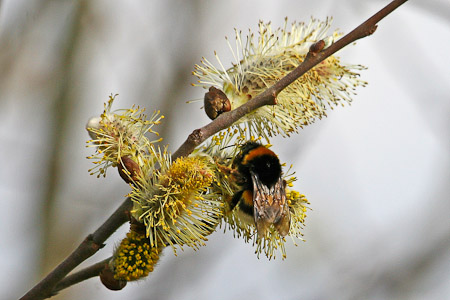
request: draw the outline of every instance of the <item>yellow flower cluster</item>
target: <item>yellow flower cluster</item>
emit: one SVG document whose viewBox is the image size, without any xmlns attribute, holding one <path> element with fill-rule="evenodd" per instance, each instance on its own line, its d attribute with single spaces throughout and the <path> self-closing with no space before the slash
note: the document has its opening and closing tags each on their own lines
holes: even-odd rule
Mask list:
<svg viewBox="0 0 450 300">
<path fill-rule="evenodd" d="M 108 101 L 104 106 L 104 110 L 100 117 L 94 117 L 89 120 L 86 127 L 92 139 L 87 142 L 89 147 L 96 147 L 96 153 L 88 158 L 93 160 L 95 167 L 89 170 L 92 175 L 97 173 L 97 177 L 102 176 L 106 176 L 106 169 L 109 167 L 116 167 L 120 162 L 121 157 L 129 157 L 138 162 L 141 154 L 146 153 L 153 144 L 162 140 L 161 138 L 151 141 L 144 134 L 151 133 L 159 137 L 159 134 L 151 128 L 155 125 L 159 125 L 164 116 L 159 115 L 160 111 L 155 111 L 149 118 L 144 114 L 145 110 L 138 107 L 134 107 L 127 109 L 112 111 L 111 108 L 116 96 L 111 95 Z"/>
<path fill-rule="evenodd" d="M 155 265 L 158 261 L 161 248 L 151 247 L 149 242 L 145 235 L 130 230 L 122 241 L 116 251 L 112 262 L 115 274 L 114 279 L 119 280 L 134 281 L 146 277 L 149 273 L 153 271 Z"/>
<path fill-rule="evenodd" d="M 213 189 L 224 204 L 223 209 L 223 216 L 222 220 L 226 229 L 233 231 L 235 237 L 243 238 L 246 243 L 252 242 L 256 248 L 255 252 L 259 258 L 261 252 L 270 259 L 275 258 L 278 250 L 284 259 L 286 256 L 285 246 L 286 238 L 281 236 L 276 229 L 272 226 L 264 236 L 258 234 L 254 218 L 246 213 L 242 212 L 238 205 L 231 211 L 228 205 L 232 197 L 240 188 L 236 183 L 236 180 L 232 174 L 235 171 L 232 166 L 233 160 L 229 158 L 235 157 L 238 153 L 240 144 L 243 144 L 246 138 L 245 132 L 240 132 L 236 129 L 228 129 L 212 137 L 200 151 L 214 158 L 216 165 L 216 175 L 218 179 L 213 185 Z M 289 168 L 282 176 L 289 188 L 286 188 L 286 199 L 288 203 L 291 220 L 289 236 L 302 240 L 302 233 L 303 227 L 306 217 L 306 213 L 309 203 L 305 196 L 292 189 L 293 182 L 297 180 Z M 225 148 L 228 145 L 233 144 L 237 146 Z"/>
<path fill-rule="evenodd" d="M 287 19 L 284 26 L 274 31 L 270 23 L 259 22 L 259 36 L 257 42 L 253 41 L 254 35 L 250 32 L 244 41 L 240 32 L 236 32 L 236 52 L 232 51 L 236 61 L 231 68 L 226 70 L 216 54 L 219 68 L 204 58 L 200 65 L 196 65 L 193 74 L 198 77 L 198 84 L 193 84 L 205 88 L 212 86 L 223 91 L 230 101 L 231 110 L 240 106 L 256 96 L 288 74 L 302 63 L 308 52 L 310 46 L 320 40 L 325 40 L 328 45 L 341 35 L 337 32 L 327 35 L 331 22 L 330 18 L 323 22 L 314 19 L 308 24 L 293 22 L 288 30 Z M 262 136 L 268 141 L 271 136 L 280 134 L 286 136 L 326 115 L 327 104 L 332 110 L 333 105 L 349 103 L 356 87 L 360 85 L 364 86 L 367 82 L 360 80 L 357 72 L 365 68 L 360 65 L 347 65 L 340 62 L 339 58 L 333 56 L 325 60 L 290 85 L 277 96 L 277 105 L 262 107 L 248 114 L 234 124 L 242 124 L 249 129 L 248 136 Z"/>
<path fill-rule="evenodd" d="M 144 165 L 143 173 L 145 175 L 134 187 L 130 195 L 134 203 L 133 217 L 145 224 L 151 247 L 171 245 L 175 251 L 177 246 L 186 245 L 195 248 L 204 244 L 206 237 L 214 231 L 221 214 L 221 203 L 217 200 L 214 192 L 210 188 L 215 178 L 211 163 L 204 157 L 199 156 L 189 157 L 182 157 L 171 163 L 170 157 L 157 155 L 159 169 L 147 170 Z"/>
</svg>

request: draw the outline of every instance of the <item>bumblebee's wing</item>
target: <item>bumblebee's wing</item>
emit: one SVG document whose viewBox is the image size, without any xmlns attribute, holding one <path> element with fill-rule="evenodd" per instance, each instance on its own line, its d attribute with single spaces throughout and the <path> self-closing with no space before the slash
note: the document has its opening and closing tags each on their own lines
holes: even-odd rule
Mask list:
<svg viewBox="0 0 450 300">
<path fill-rule="evenodd" d="M 274 186 L 270 188 L 262 183 L 259 179 L 258 174 L 251 172 L 253 190 L 254 218 L 258 233 L 264 236 L 269 226 L 273 224 L 281 236 L 284 236 L 288 234 L 290 227 L 290 217 L 289 208 L 287 203 L 284 185 L 285 185 L 281 177 L 279 179 Z"/>
</svg>

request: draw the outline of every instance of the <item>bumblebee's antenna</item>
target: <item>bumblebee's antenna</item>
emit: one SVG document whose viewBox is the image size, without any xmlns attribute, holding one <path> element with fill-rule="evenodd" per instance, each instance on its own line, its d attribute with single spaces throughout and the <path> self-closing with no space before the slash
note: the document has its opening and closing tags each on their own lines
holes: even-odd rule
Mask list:
<svg viewBox="0 0 450 300">
<path fill-rule="evenodd" d="M 238 145 L 234 144 L 233 145 L 229 145 L 221 148 L 220 150 L 221 150 L 231 147 L 235 147 Z"/>
<path fill-rule="evenodd" d="M 240 146 L 236 144 L 231 144 L 233 145 L 229 145 L 222 148 L 219 150 L 221 151 L 227 148 Z M 228 157 L 224 159 L 230 159 L 230 160 L 234 158 L 232 157 Z"/>
</svg>

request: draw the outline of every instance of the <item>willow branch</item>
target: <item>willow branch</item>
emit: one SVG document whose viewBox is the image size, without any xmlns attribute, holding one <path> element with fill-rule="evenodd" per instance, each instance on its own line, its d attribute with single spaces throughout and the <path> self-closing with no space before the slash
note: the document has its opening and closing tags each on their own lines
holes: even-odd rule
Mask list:
<svg viewBox="0 0 450 300">
<path fill-rule="evenodd" d="M 254 110 L 266 105 L 275 105 L 277 95 L 284 89 L 316 65 L 328 57 L 355 41 L 368 36 L 374 33 L 377 27 L 377 23 L 408 0 L 394 0 L 389 4 L 352 31 L 325 49 L 318 52 L 310 49 L 304 61 L 295 69 L 276 83 L 257 96 L 241 106 L 231 111 L 222 114 L 216 119 L 205 126 L 195 130 L 189 135 L 187 139 L 172 156 L 173 159 L 183 156 L 187 156 L 206 139 L 220 131 L 227 128 L 242 117 Z"/>
<path fill-rule="evenodd" d="M 40 282 L 19 300 L 39 300 L 51 297 L 56 286 L 64 277 L 76 267 L 103 247 L 106 240 L 112 234 L 122 225 L 129 220 L 129 212 L 132 207 L 132 202 L 130 198 L 127 198 L 117 210 L 93 233 L 87 236 L 81 244 L 61 263 Z"/>
</svg>

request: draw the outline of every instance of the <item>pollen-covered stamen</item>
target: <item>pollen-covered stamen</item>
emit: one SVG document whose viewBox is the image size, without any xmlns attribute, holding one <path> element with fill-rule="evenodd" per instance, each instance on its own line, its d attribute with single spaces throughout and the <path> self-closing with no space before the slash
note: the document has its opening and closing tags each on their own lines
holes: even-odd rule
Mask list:
<svg viewBox="0 0 450 300">
<path fill-rule="evenodd" d="M 256 42 L 252 33 L 248 35 L 245 43 L 242 42 L 241 32 L 236 31 L 236 50 L 227 42 L 236 61 L 229 69 L 225 69 L 220 59 L 215 55 L 220 68 L 216 68 L 212 63 L 203 58 L 202 65 L 196 65 L 194 73 L 199 79 L 198 85 L 207 88 L 211 86 L 223 90 L 231 104 L 231 109 L 235 109 L 256 96 L 288 74 L 302 63 L 309 51 L 312 54 L 318 53 L 330 44 L 338 37 L 340 33 L 335 32 L 327 36 L 327 32 L 330 28 L 331 18 L 323 22 L 312 19 L 309 24 L 299 23 L 292 23 L 288 29 L 287 20 L 283 29 L 272 30 L 270 23 L 259 22 L 259 36 Z M 264 106 L 246 115 L 235 124 L 242 124 L 248 128 L 247 134 L 261 136 L 267 140 L 272 136 L 279 134 L 286 136 L 311 123 L 326 116 L 326 110 L 338 104 L 350 103 L 356 86 L 363 86 L 367 83 L 361 80 L 357 72 L 365 68 L 359 65 L 347 65 L 340 63 L 338 58 L 332 56 L 305 74 L 282 91 L 277 97 L 277 104 L 273 106 Z"/>
<path fill-rule="evenodd" d="M 145 169 L 145 164 L 142 171 L 143 177 L 133 187 L 131 198 L 134 202 L 133 216 L 146 226 L 146 233 L 152 246 L 161 246 L 172 245 L 175 251 L 176 245 L 180 246 L 187 245 L 195 249 L 204 244 L 206 237 L 214 231 L 221 214 L 221 204 L 217 199 L 216 195 L 210 188 L 215 180 L 215 175 L 210 162 L 205 157 L 182 157 L 171 163 L 170 156 L 166 151 L 162 153 L 155 152 L 158 168 Z"/>
<path fill-rule="evenodd" d="M 115 252 L 112 264 L 114 272 L 114 279 L 118 280 L 133 281 L 146 277 L 149 273 L 153 271 L 155 265 L 159 259 L 159 254 L 163 248 L 151 247 L 147 237 L 143 234 L 131 230 L 127 235 L 126 238 L 122 240 Z"/>
<path fill-rule="evenodd" d="M 95 147 L 96 153 L 88 158 L 93 159 L 96 166 L 88 171 L 92 174 L 96 174 L 105 176 L 107 168 L 111 166 L 116 167 L 120 162 L 120 158 L 128 156 L 133 158 L 136 163 L 140 163 L 140 156 L 151 151 L 153 144 L 162 140 L 161 137 L 151 141 L 144 134 L 151 133 L 158 137 L 160 135 L 152 129 L 153 126 L 159 124 L 164 117 L 160 115 L 159 111 L 155 111 L 149 118 L 144 114 L 145 110 L 134 106 L 130 109 L 126 109 L 111 111 L 111 106 L 116 96 L 111 95 L 109 100 L 105 105 L 104 112 L 98 117 L 91 118 L 87 125 L 87 129 L 92 139 L 88 141 L 88 147 Z"/>
</svg>

